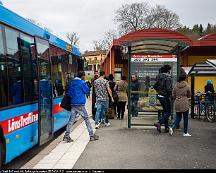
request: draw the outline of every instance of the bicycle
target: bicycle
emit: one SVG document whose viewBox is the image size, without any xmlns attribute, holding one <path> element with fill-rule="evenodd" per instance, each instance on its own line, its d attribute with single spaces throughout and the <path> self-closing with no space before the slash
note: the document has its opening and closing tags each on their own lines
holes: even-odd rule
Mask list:
<svg viewBox="0 0 216 173">
<path fill-rule="evenodd" d="M 205 101 L 204 103 L 203 99 L 205 95 L 205 94 L 200 93 L 202 92 L 197 92 L 195 95 L 195 102 L 194 109 L 194 113 L 199 120 L 202 115 L 204 117 L 206 114 L 206 110 Z"/>
<path fill-rule="evenodd" d="M 216 101 L 215 103 L 216 98 L 216 94 L 208 92 L 208 94 L 207 92 L 205 97 L 206 103 L 206 117 L 209 122 L 214 122 L 215 120 L 215 111 L 216 113 L 215 105 Z"/>
</svg>

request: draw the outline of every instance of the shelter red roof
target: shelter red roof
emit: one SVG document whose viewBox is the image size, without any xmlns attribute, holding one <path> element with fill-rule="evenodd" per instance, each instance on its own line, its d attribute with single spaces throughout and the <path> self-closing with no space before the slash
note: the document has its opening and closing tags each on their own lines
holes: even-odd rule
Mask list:
<svg viewBox="0 0 216 173">
<path fill-rule="evenodd" d="M 150 38 L 159 38 L 164 39 L 175 40 L 187 43 L 190 45 L 194 44 L 193 43 L 193 40 L 189 37 L 182 34 L 176 31 L 172 30 L 157 28 L 151 28 L 149 29 L 144 29 L 132 32 L 129 33 L 123 36 L 118 39 L 116 39 L 113 41 L 113 45 L 116 46 L 117 46 L 125 42 L 137 40 L 142 40 L 146 38 L 152 39 Z"/>
</svg>

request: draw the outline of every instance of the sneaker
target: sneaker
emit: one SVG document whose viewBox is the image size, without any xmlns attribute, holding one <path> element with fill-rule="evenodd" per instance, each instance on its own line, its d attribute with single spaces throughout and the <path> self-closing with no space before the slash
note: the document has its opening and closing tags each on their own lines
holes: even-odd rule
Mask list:
<svg viewBox="0 0 216 173">
<path fill-rule="evenodd" d="M 73 141 L 70 136 L 64 136 L 63 138 L 63 142 L 64 141 L 68 143 L 73 142 Z"/>
<path fill-rule="evenodd" d="M 169 132 L 169 128 L 165 128 L 164 131 L 164 133 L 168 133 Z"/>
<path fill-rule="evenodd" d="M 101 119 L 101 124 L 105 124 L 105 120 L 103 119 Z"/>
<path fill-rule="evenodd" d="M 172 135 L 173 135 L 173 129 L 171 128 L 169 128 L 169 134 Z"/>
<path fill-rule="evenodd" d="M 154 126 L 157 127 L 157 130 L 160 134 L 161 132 L 161 127 L 159 123 L 154 123 Z"/>
<path fill-rule="evenodd" d="M 192 136 L 188 133 L 185 134 L 184 132 L 183 136 L 185 137 L 189 137 Z"/>
<path fill-rule="evenodd" d="M 96 124 L 95 127 L 95 129 L 99 129 L 100 124 Z"/>
<path fill-rule="evenodd" d="M 112 124 L 108 123 L 110 122 L 104 124 L 106 125 L 104 126 L 108 127 Z"/>
<path fill-rule="evenodd" d="M 93 136 L 90 136 L 90 141 L 92 141 L 99 140 L 99 136 L 98 136 L 94 134 Z"/>
</svg>

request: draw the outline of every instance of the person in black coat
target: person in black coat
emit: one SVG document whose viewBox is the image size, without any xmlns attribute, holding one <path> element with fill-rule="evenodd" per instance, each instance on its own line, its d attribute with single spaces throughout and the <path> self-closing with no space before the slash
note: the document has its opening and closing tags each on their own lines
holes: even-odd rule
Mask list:
<svg viewBox="0 0 216 173">
<path fill-rule="evenodd" d="M 117 100 L 115 100 L 115 97 L 114 99 L 115 101 L 116 102 L 112 102 L 110 96 L 109 97 L 109 108 L 111 108 L 111 110 L 112 110 L 110 114 L 111 114 L 110 117 L 110 118 L 114 118 L 116 116 L 116 112 Z M 109 81 L 109 85 L 113 95 L 113 96 L 116 94 L 113 92 L 117 92 L 114 90 L 114 88 L 116 84 L 115 80 L 114 82 L 114 78 L 113 74 L 109 74 L 110 75 L 107 75 L 106 79 Z"/>
<path fill-rule="evenodd" d="M 132 117 L 137 117 L 138 115 L 138 108 L 139 94 L 137 93 L 131 93 L 131 107 Z M 140 87 L 139 84 L 137 77 L 134 73 L 131 77 L 132 78 L 131 81 L 131 91 L 133 91 L 138 92 Z"/>
<path fill-rule="evenodd" d="M 98 71 L 95 71 L 94 76 L 95 77 L 91 79 L 92 93 L 92 116 L 93 120 L 95 120 L 96 110 L 97 110 L 96 107 L 96 96 L 94 84 L 94 81 L 98 79 L 99 77 Z"/>
</svg>

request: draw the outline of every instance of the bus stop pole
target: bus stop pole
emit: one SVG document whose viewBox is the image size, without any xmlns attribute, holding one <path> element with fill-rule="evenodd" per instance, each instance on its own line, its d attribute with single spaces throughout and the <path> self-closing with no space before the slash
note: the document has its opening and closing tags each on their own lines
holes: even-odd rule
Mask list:
<svg viewBox="0 0 216 173">
<path fill-rule="evenodd" d="M 181 49 L 180 48 L 182 47 L 178 46 L 177 47 L 177 81 L 178 81 L 180 73 L 180 69 L 181 59 Z M 174 117 L 173 116 L 174 112 L 173 103 L 173 99 L 171 105 L 172 103 L 172 110 L 171 119 L 172 121 Z"/>
<path fill-rule="evenodd" d="M 194 82 L 195 77 L 192 75 L 191 78 L 191 118 L 194 119 L 194 102 L 195 104 L 194 97 L 194 85 L 195 87 Z"/>
<path fill-rule="evenodd" d="M 131 46 L 128 46 L 128 87 L 129 85 L 128 90 L 128 128 L 131 128 Z"/>
<path fill-rule="evenodd" d="M 177 48 L 177 81 L 178 81 L 180 73 L 180 69 L 181 59 L 181 50 L 179 45 Z"/>
</svg>

